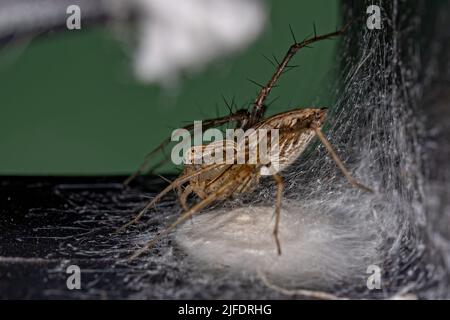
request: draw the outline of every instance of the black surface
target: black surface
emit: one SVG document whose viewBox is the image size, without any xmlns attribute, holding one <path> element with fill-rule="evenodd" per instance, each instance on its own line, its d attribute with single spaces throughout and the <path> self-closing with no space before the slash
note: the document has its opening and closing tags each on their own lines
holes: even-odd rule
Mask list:
<svg viewBox="0 0 450 320">
<path fill-rule="evenodd" d="M 161 179 L 146 178 L 147 184 L 127 189 L 121 185 L 124 177 L 105 178 L 93 177 L 80 178 L 70 177 L 1 177 L 0 185 L 0 299 L 20 298 L 45 299 L 51 298 L 74 299 L 170 299 L 174 298 L 193 299 L 216 298 L 279 298 L 283 296 L 262 285 L 260 280 L 246 274 L 236 274 L 227 270 L 199 270 L 197 265 L 188 259 L 184 253 L 173 244 L 170 237 L 162 241 L 149 253 L 130 263 L 125 260 L 138 246 L 155 235 L 158 227 L 162 226 L 180 210 L 178 205 L 174 205 L 174 196 L 170 195 L 159 205 L 156 211 L 148 215 L 138 227 L 131 228 L 127 233 L 117 234 L 116 230 L 133 216 L 151 196 L 165 184 Z M 69 265 L 78 265 L 81 270 L 81 290 L 69 290 L 65 284 L 69 275 L 65 271 Z"/>
<path fill-rule="evenodd" d="M 110 213 L 121 214 L 125 220 L 143 200 L 135 191 L 123 189 L 120 183 L 121 178 L 91 178 L 3 177 L 1 181 L 0 192 L 1 196 L 0 233 L 0 297 L 7 298 L 75 297 L 86 294 L 85 289 L 80 292 L 67 290 L 65 282 L 66 277 L 65 270 L 68 265 L 77 264 L 83 269 L 87 268 L 96 270 L 104 274 L 83 273 L 83 283 L 97 281 L 96 289 L 88 294 L 89 297 L 104 297 L 110 296 L 119 297 L 127 296 L 131 291 L 117 284 L 124 280 L 122 276 L 118 276 L 114 266 L 120 253 L 111 256 L 109 251 L 114 245 L 116 235 L 110 238 L 118 223 L 109 223 Z M 109 247 L 102 255 L 102 246 Z"/>
</svg>

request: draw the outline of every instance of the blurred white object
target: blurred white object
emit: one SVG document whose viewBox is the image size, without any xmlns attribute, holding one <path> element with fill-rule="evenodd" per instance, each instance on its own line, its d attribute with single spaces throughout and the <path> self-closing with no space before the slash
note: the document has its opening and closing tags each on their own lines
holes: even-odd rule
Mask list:
<svg viewBox="0 0 450 320">
<path fill-rule="evenodd" d="M 256 39 L 263 29 L 266 22 L 267 14 L 265 2 L 258 0 L 135 0 L 140 12 L 145 17 L 140 22 L 140 28 L 139 45 L 135 54 L 134 67 L 137 77 L 144 82 L 153 83 L 158 83 L 164 86 L 173 86 L 183 72 L 194 72 L 200 70 L 215 59 L 243 49 Z"/>
<path fill-rule="evenodd" d="M 76 3 L 81 8 L 81 22 L 82 28 L 105 22 L 126 21 L 130 13 L 138 13 L 138 48 L 134 54 L 134 72 L 140 80 L 150 83 L 157 83 L 164 86 L 174 86 L 183 72 L 197 72 L 216 59 L 244 49 L 254 41 L 263 31 L 267 18 L 267 8 L 264 0 L 78 0 L 73 4 L 73 0 L 0 0 L 0 44 L 31 37 L 60 27 L 59 31 L 66 31 L 67 7 Z"/>
</svg>

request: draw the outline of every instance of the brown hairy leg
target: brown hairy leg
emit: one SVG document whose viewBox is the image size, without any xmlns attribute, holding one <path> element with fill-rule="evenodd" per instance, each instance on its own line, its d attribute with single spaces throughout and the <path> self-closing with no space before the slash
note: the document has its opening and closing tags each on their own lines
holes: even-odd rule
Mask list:
<svg viewBox="0 0 450 320">
<path fill-rule="evenodd" d="M 250 119 L 245 129 L 247 129 L 255 125 L 264 116 L 265 110 L 264 102 L 270 93 L 272 89 L 276 86 L 276 83 L 284 72 L 290 68 L 288 64 L 295 54 L 301 49 L 307 47 L 312 44 L 319 41 L 324 40 L 330 39 L 343 34 L 346 30 L 351 22 L 349 22 L 340 29 L 334 32 L 323 35 L 317 35 L 314 27 L 314 36 L 304 40 L 301 42 L 297 42 L 292 32 L 295 43 L 291 45 L 280 63 L 276 61 L 278 65 L 275 72 L 271 78 L 266 85 L 262 87 L 260 91 L 253 104 L 253 108 L 250 115 Z"/>
<path fill-rule="evenodd" d="M 188 211 L 189 209 L 189 207 L 187 205 L 187 199 L 188 197 L 193 191 L 192 187 L 189 184 L 183 191 L 181 187 L 178 188 L 178 196 L 181 207 L 182 205 L 183 210 Z"/>
<path fill-rule="evenodd" d="M 216 200 L 216 199 L 225 194 L 232 193 L 235 186 L 242 182 L 238 179 L 233 179 L 236 177 L 230 177 L 227 182 L 222 185 L 219 189 L 214 192 L 210 194 L 204 199 L 200 201 L 192 207 L 167 228 L 160 233 L 154 238 L 146 243 L 142 248 L 138 250 L 130 256 L 128 260 L 132 260 L 136 258 L 153 246 L 153 245 L 163 237 L 167 235 L 180 224 L 184 222 L 198 212 Z"/>
<path fill-rule="evenodd" d="M 325 136 L 320 129 L 321 128 L 314 127 L 315 132 L 327 150 L 330 154 L 332 158 L 342 172 L 349 182 L 352 185 L 368 192 L 373 192 L 372 188 L 367 187 L 360 183 L 354 178 L 351 175 L 342 162 L 337 154 L 334 150 L 329 142 L 326 138 Z"/>
<path fill-rule="evenodd" d="M 222 117 L 203 121 L 202 126 L 205 129 L 221 125 L 230 122 L 239 122 L 246 123 L 247 117 L 248 119 L 248 114 L 246 110 L 239 110 L 234 113 L 227 116 Z M 123 183 L 126 187 L 139 175 L 143 172 L 148 165 L 152 157 L 157 153 L 165 148 L 171 141 L 171 137 L 168 137 L 156 148 L 149 153 L 145 156 L 144 160 L 135 172 L 126 179 Z M 195 125 L 191 124 L 180 129 L 193 130 Z M 167 161 L 164 159 L 158 163 L 151 169 L 153 170 Z"/>
<path fill-rule="evenodd" d="M 276 242 L 278 255 L 281 255 L 281 247 L 278 235 L 280 218 L 281 210 L 282 198 L 284 187 L 284 180 L 282 176 L 278 174 L 273 174 L 275 175 L 271 175 L 277 184 L 276 204 L 275 205 L 275 223 L 273 233 Z"/>
<path fill-rule="evenodd" d="M 147 210 L 154 205 L 166 194 L 170 191 L 178 187 L 187 182 L 193 178 L 221 165 L 210 165 L 212 166 L 197 171 L 193 173 L 188 175 L 184 175 L 178 178 L 171 183 L 162 191 L 151 200 L 145 206 L 134 219 L 124 225 L 117 230 L 117 232 L 121 232 L 129 226 L 133 224 L 136 224 Z"/>
</svg>

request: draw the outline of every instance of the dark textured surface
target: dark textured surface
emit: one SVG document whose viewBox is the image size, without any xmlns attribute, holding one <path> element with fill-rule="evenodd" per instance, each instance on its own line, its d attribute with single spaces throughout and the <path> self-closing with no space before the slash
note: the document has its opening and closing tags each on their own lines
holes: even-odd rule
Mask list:
<svg viewBox="0 0 450 320">
<path fill-rule="evenodd" d="M 164 201 L 145 223 L 125 234 L 114 234 L 116 228 L 128 221 L 151 193 L 162 186 L 159 179 L 149 179 L 147 187 L 124 189 L 120 183 L 124 178 L 87 178 L 3 177 L 0 182 L 0 298 L 67 298 L 98 299 L 107 298 L 164 299 L 181 298 L 189 299 L 210 298 L 276 298 L 283 297 L 265 286 L 255 276 L 232 272 L 225 268 L 202 270 L 168 240 L 163 241 L 152 251 L 132 263 L 122 261 L 135 249 L 137 244 L 154 234 L 155 226 L 165 224 L 167 218 L 173 217 L 172 200 Z M 73 263 L 81 268 L 82 289 L 70 291 L 66 286 L 66 268 Z"/>
<path fill-rule="evenodd" d="M 124 280 L 123 277 L 117 277 L 119 271 L 112 269 L 115 260 L 102 255 L 101 249 L 115 227 L 108 228 L 107 216 L 111 211 L 129 213 L 133 203 L 138 198 L 123 192 L 121 186 L 113 179 L 47 178 L 15 178 L 1 178 L 1 192 L 0 275 L 0 294 L 2 298 L 19 298 L 72 297 L 83 295 L 100 298 L 105 290 L 108 296 L 118 297 L 128 293 L 125 287 L 110 286 Z M 73 293 L 66 288 L 65 266 L 76 264 L 83 268 L 99 270 L 99 274 L 83 273 L 83 283 L 97 282 L 96 290 L 87 294 L 88 289 Z M 95 253 L 79 252 L 80 246 Z M 120 205 L 120 201 L 126 200 L 127 205 Z"/>
</svg>

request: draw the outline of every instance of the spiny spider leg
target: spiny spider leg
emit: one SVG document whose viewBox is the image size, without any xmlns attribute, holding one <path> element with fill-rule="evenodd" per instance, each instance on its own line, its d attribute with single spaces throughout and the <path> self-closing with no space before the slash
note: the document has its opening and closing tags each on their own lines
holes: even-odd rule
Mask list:
<svg viewBox="0 0 450 320">
<path fill-rule="evenodd" d="M 250 116 L 250 120 L 245 128 L 246 129 L 250 128 L 260 121 L 265 113 L 265 109 L 264 102 L 270 93 L 272 89 L 283 73 L 289 62 L 298 51 L 303 48 L 315 42 L 332 38 L 340 35 L 344 33 L 350 23 L 348 23 L 341 28 L 341 29 L 334 32 L 319 36 L 315 35 L 312 37 L 301 42 L 297 42 L 291 45 L 284 57 L 282 61 L 278 65 L 275 72 L 271 78 L 265 86 L 263 86 L 255 100 L 253 106 Z"/>
<path fill-rule="evenodd" d="M 150 201 L 147 204 L 139 213 L 135 218 L 124 225 L 117 230 L 117 232 L 121 232 L 129 226 L 138 222 L 142 216 L 150 207 L 154 205 L 166 194 L 173 189 L 179 187 L 193 178 L 206 172 L 210 170 L 224 165 L 220 164 L 215 164 L 206 168 L 198 170 L 193 173 L 188 175 L 184 175 L 176 179 Z"/>
<path fill-rule="evenodd" d="M 278 174 L 274 174 L 276 175 L 272 175 L 273 178 L 277 184 L 276 204 L 275 205 L 275 224 L 273 232 L 273 236 L 274 236 L 276 242 L 278 255 L 281 255 L 281 247 L 278 235 L 279 226 L 281 209 L 282 198 L 284 187 L 284 180 L 282 176 Z"/>
<path fill-rule="evenodd" d="M 189 195 L 193 192 L 193 189 L 189 184 L 183 191 L 181 187 L 179 189 L 178 196 L 181 207 L 182 205 L 183 210 L 188 211 L 189 209 L 189 207 L 187 205 L 187 200 Z"/>
<path fill-rule="evenodd" d="M 351 175 L 342 162 L 337 154 L 334 150 L 329 142 L 326 138 L 325 136 L 319 128 L 315 127 L 314 128 L 315 132 L 325 147 L 332 157 L 332 158 L 342 172 L 349 182 L 351 184 L 356 187 L 360 188 L 366 191 L 373 193 L 373 191 L 371 188 L 367 187 L 360 183 L 354 178 Z"/>
<path fill-rule="evenodd" d="M 198 212 L 213 202 L 223 194 L 231 194 L 236 186 L 243 182 L 240 178 L 235 176 L 241 174 L 244 180 L 248 178 L 249 173 L 243 172 L 239 172 L 233 176 L 217 190 L 209 195 L 204 199 L 200 201 L 193 206 L 167 228 L 160 232 L 157 236 L 146 243 L 142 248 L 138 250 L 129 257 L 128 260 L 132 260 L 136 258 L 149 249 L 158 241 L 163 237 L 167 235 L 180 224 L 187 220 L 194 214 Z"/>
<path fill-rule="evenodd" d="M 234 113 L 230 115 L 218 118 L 206 120 L 203 121 L 202 126 L 205 129 L 223 124 L 230 122 L 237 122 L 241 121 L 245 124 L 248 117 L 248 114 L 246 110 L 239 110 Z M 171 138 L 168 137 L 156 148 L 149 153 L 145 156 L 144 160 L 137 170 L 122 183 L 127 186 L 140 174 L 144 171 L 152 157 L 158 152 L 162 150 L 167 145 L 171 142 Z M 195 125 L 191 124 L 181 128 L 188 130 L 193 130 Z M 152 169 L 164 163 L 167 160 L 163 160 L 154 167 Z"/>
</svg>

